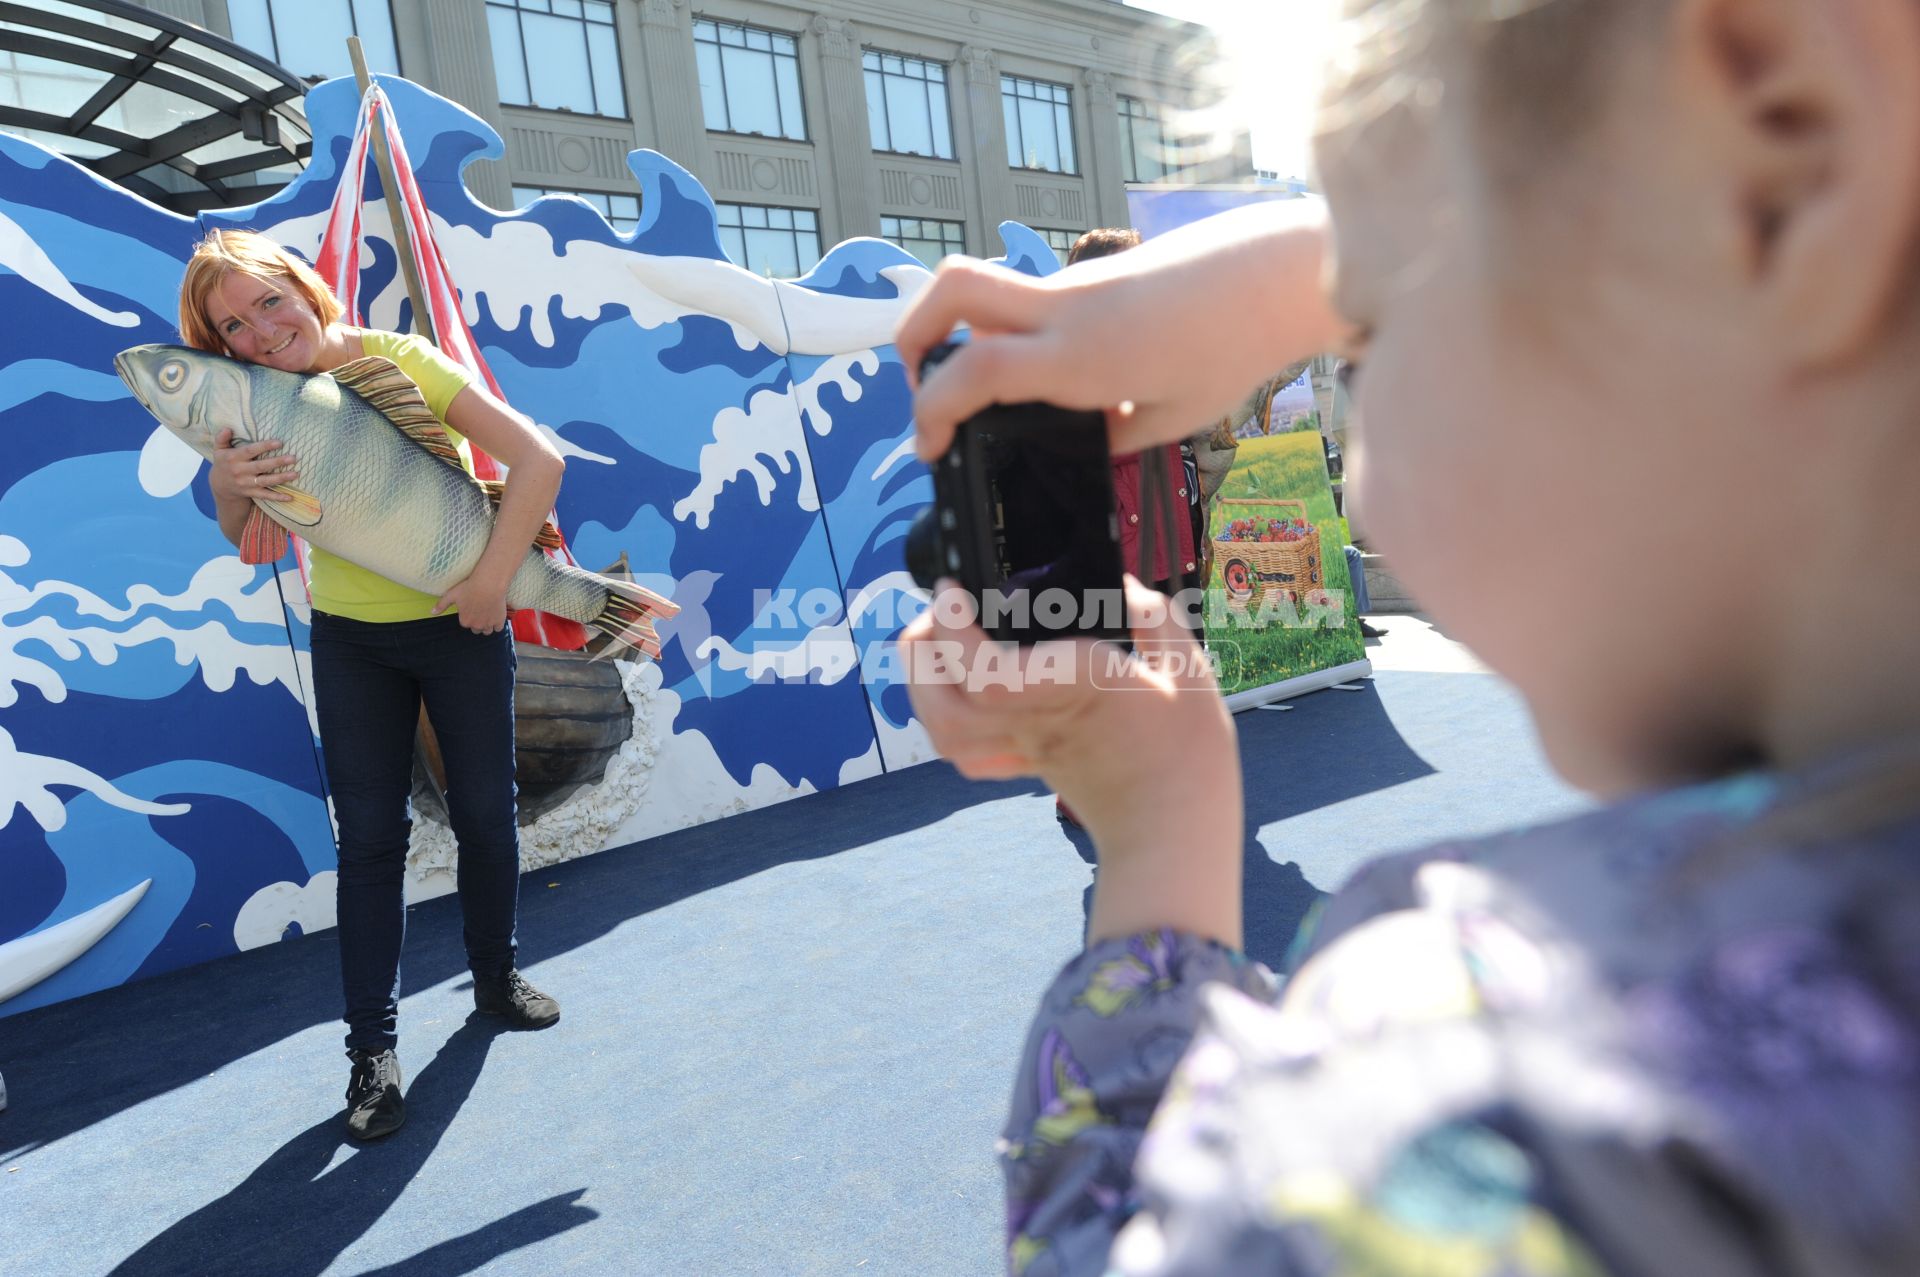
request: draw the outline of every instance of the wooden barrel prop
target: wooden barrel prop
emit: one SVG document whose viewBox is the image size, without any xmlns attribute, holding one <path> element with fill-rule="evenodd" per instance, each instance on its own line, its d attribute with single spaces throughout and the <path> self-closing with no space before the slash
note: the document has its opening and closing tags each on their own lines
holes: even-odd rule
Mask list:
<svg viewBox="0 0 1920 1277">
<path fill-rule="evenodd" d="M 585 652 L 567 652 L 516 642 L 515 725 L 519 823 L 525 826 L 563 803 L 582 787 L 599 783 L 615 753 L 631 737 L 633 709 L 613 660 L 592 660 Z M 444 769 L 432 730 L 423 711 L 416 741 L 413 795 L 416 811 L 449 824 L 444 794 Z"/>
</svg>

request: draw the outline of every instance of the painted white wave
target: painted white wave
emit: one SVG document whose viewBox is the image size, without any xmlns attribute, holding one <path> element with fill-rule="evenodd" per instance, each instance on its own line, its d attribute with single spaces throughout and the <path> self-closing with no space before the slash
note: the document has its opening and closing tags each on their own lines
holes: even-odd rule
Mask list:
<svg viewBox="0 0 1920 1277">
<path fill-rule="evenodd" d="M 606 465 L 617 465 L 615 458 L 596 453 L 576 445 L 562 436 L 550 426 L 542 422 L 535 422 L 536 427 L 556 449 L 564 459 L 571 460 L 578 459 Z"/>
<path fill-rule="evenodd" d="M 784 392 L 760 390 L 751 397 L 746 410 L 731 406 L 717 413 L 713 425 L 714 442 L 703 447 L 699 459 L 700 478 L 692 492 L 677 502 L 672 510 L 676 520 L 694 519 L 699 527 L 706 529 L 719 493 L 745 473 L 754 480 L 762 506 L 770 504 L 775 486 L 774 466 L 783 474 L 798 472 L 801 483 L 796 500 L 800 510 L 817 511 L 820 505 L 798 412 L 804 409 L 812 429 L 824 437 L 833 427 L 832 413 L 822 406 L 820 396 L 828 385 L 838 386 L 849 403 L 858 399 L 863 389 L 853 374 L 857 370 L 871 377 L 879 368 L 879 358 L 871 349 L 826 360 L 811 375 Z"/>
<path fill-rule="evenodd" d="M 329 870 L 315 874 L 305 885 L 282 881 L 267 885 L 254 892 L 240 909 L 235 919 L 233 935 L 237 949 L 247 950 L 278 942 L 292 925 L 298 924 L 303 935 L 337 926 L 336 903 L 337 872 Z"/>
<path fill-rule="evenodd" d="M 151 802 L 126 794 L 100 775 L 68 760 L 18 750 L 13 737 L 4 727 L 0 727 L 0 830 L 10 824 L 15 808 L 21 808 L 48 833 L 64 828 L 67 817 L 65 801 L 53 791 L 55 787 L 80 789 L 91 793 L 112 806 L 135 813 L 162 816 L 183 815 L 191 809 L 189 804 Z"/>
<path fill-rule="evenodd" d="M 747 652 L 738 651 L 727 639 L 714 635 L 702 641 L 695 654 L 698 659 L 707 660 L 722 670 L 745 673 L 754 680 L 770 676 L 785 682 L 811 679 L 825 685 L 835 684 L 859 669 L 860 657 L 846 624 L 838 621 L 812 628 L 800 642 L 777 647 L 758 642 Z"/>
<path fill-rule="evenodd" d="M 148 878 L 127 891 L 70 919 L 0 945 L 0 1002 L 4 1002 L 53 975 L 93 947 L 136 906 L 153 883 Z"/>
<path fill-rule="evenodd" d="M 901 463 L 915 458 L 915 438 L 910 434 L 900 442 L 894 450 L 881 459 L 870 476 L 870 481 L 877 482 L 891 470 Z"/>
<path fill-rule="evenodd" d="M 269 579 L 250 592 L 245 588 L 256 574 L 235 556 L 220 556 L 201 566 L 184 591 L 169 595 L 140 582 L 129 587 L 125 606 L 113 604 L 85 588 L 59 580 L 43 581 L 28 589 L 0 570 L 0 709 L 16 702 L 20 684 L 36 688 L 50 703 L 65 700 L 66 684 L 57 669 L 21 650 L 28 642 L 44 643 L 62 661 L 76 661 L 83 653 L 96 664 L 113 665 L 121 652 L 151 642 L 171 642 L 177 664 L 197 666 L 204 684 L 212 691 L 228 691 L 243 672 L 255 685 L 281 684 L 301 702 L 302 671 L 285 641 L 261 644 L 243 642 L 234 636 L 222 620 L 182 629 L 162 617 L 147 616 L 124 628 L 68 627 L 55 617 L 39 616 L 19 623 L 10 619 L 46 597 L 63 596 L 73 600 L 79 613 L 119 624 L 152 607 L 187 613 L 202 612 L 211 602 L 225 605 L 239 621 L 275 625 L 281 622 L 279 595 Z M 0 567 L 17 567 L 28 561 L 29 550 L 17 537 L 0 537 Z"/>
<path fill-rule="evenodd" d="M 734 780 L 703 732 L 672 730 L 682 703 L 677 694 L 660 687 L 658 667 L 648 664 L 644 669 L 655 689 L 648 703 L 648 738 L 658 743 L 650 759 L 649 798 L 609 834 L 600 847 L 620 846 L 817 792 L 809 781 L 789 785 L 769 764 L 756 764 L 744 786 Z"/>
<path fill-rule="evenodd" d="M 109 310 L 89 300 L 80 293 L 34 239 L 15 221 L 0 212 L 0 267 L 9 270 L 56 299 L 100 322 L 119 327 L 132 327 L 139 324 L 141 318 L 135 312 Z"/>
<path fill-rule="evenodd" d="M 884 574 L 866 583 L 849 601 L 849 621 L 854 622 L 873 611 L 883 600 L 887 600 L 888 610 L 880 614 L 902 624 L 907 620 L 906 611 L 894 600 L 900 595 L 908 595 L 915 599 L 923 598 L 922 593 L 909 572 L 903 569 Z M 920 609 L 916 607 L 912 610 L 917 614 Z"/>
<path fill-rule="evenodd" d="M 863 387 L 853 374 L 857 370 L 869 377 L 877 374 L 881 359 L 873 350 L 868 349 L 849 354 L 838 355 L 825 361 L 810 377 L 796 385 L 795 394 L 814 432 L 823 437 L 830 434 L 833 426 L 832 415 L 821 405 L 820 394 L 830 385 L 837 387 L 848 404 L 856 402 L 862 397 Z"/>
<path fill-rule="evenodd" d="M 138 479 L 144 491 L 157 498 L 171 497 L 186 489 L 191 483 L 205 459 L 165 426 L 156 426 L 141 449 L 138 465 Z"/>
<path fill-rule="evenodd" d="M 775 487 L 774 465 L 784 474 L 798 473 L 800 479 L 799 508 L 817 512 L 819 501 L 792 392 L 760 390 L 751 397 L 747 408 L 729 407 L 718 412 L 712 426 L 714 442 L 702 447 L 699 462 L 700 478 L 693 491 L 674 504 L 673 518 L 683 521 L 692 517 L 701 529 L 707 527 L 720 492 L 745 473 L 754 480 L 762 506 L 770 505 Z"/>
<path fill-rule="evenodd" d="M 872 717 L 878 743 L 889 770 L 896 770 L 937 759 L 939 755 L 924 727 L 916 717 L 903 726 L 896 726 L 888 722 L 875 708 Z"/>
<path fill-rule="evenodd" d="M 843 764 L 836 783 L 841 786 L 882 774 L 885 770 L 877 738 L 866 752 L 856 758 L 850 759 Z"/>
</svg>

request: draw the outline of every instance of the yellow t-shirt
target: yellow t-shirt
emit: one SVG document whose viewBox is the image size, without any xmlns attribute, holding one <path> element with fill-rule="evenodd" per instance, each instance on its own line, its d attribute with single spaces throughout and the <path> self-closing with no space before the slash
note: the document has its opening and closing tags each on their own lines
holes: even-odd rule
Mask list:
<svg viewBox="0 0 1920 1277">
<path fill-rule="evenodd" d="M 416 591 L 314 546 L 310 553 L 310 595 L 315 610 L 364 622 L 394 622 L 430 618 L 437 596 Z M 373 330 L 362 330 L 361 343 L 364 355 L 387 357 L 420 387 L 427 406 L 445 427 L 448 405 L 474 380 L 466 370 L 420 336 Z M 467 470 L 472 473 L 471 449 L 462 435 L 447 426 L 447 436 L 456 445 Z"/>
</svg>

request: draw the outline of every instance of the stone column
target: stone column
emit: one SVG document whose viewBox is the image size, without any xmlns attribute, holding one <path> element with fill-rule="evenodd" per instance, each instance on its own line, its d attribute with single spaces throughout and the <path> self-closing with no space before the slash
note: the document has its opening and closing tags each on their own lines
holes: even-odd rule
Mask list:
<svg viewBox="0 0 1920 1277">
<path fill-rule="evenodd" d="M 641 0 L 642 76 L 656 136 L 644 142 L 692 172 L 712 189 L 712 162 L 704 121 L 697 67 L 693 48 L 692 19 L 685 0 Z"/>
<path fill-rule="evenodd" d="M 814 129 L 825 133 L 812 139 L 825 156 L 834 178 L 830 186 L 838 206 L 838 234 L 823 237 L 823 248 L 856 235 L 879 236 L 880 223 L 875 196 L 877 176 L 873 159 L 858 31 L 848 21 L 823 15 L 814 17 L 809 27 L 818 44 L 823 84 L 824 112 L 813 120 Z"/>
<path fill-rule="evenodd" d="M 1092 202 L 1094 226 L 1123 227 L 1132 225 L 1127 204 L 1117 110 L 1117 97 L 1110 75 L 1104 71 L 1089 70 L 1083 73 L 1085 114 L 1088 130 L 1088 154 L 1084 172 Z"/>
<path fill-rule="evenodd" d="M 404 47 L 399 50 L 403 67 L 425 65 L 430 73 L 422 78 L 435 92 L 458 103 L 486 122 L 503 140 L 507 139 L 483 0 L 420 0 L 425 38 L 421 47 Z M 472 194 L 483 203 L 502 209 L 513 208 L 508 167 L 498 162 L 482 161 L 466 170 L 465 177 Z"/>
<path fill-rule="evenodd" d="M 999 223 L 1015 218 L 1013 178 L 1007 159 L 1007 143 L 1001 97 L 999 68 L 991 50 L 969 45 L 960 48 L 955 64 L 961 72 L 959 85 L 973 149 L 971 171 L 973 189 L 971 207 L 981 224 L 981 236 L 973 241 L 982 256 L 997 256 L 1003 251 L 998 234 Z"/>
</svg>

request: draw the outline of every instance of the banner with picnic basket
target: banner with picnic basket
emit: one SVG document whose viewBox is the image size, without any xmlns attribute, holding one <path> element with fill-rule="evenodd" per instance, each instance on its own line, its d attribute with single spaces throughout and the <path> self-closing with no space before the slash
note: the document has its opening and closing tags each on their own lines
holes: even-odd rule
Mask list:
<svg viewBox="0 0 1920 1277">
<path fill-rule="evenodd" d="M 1301 603 L 1309 591 L 1324 590 L 1320 533 L 1307 519 L 1306 502 L 1292 499 L 1222 498 L 1218 503 L 1228 517 L 1227 527 L 1216 535 L 1214 554 L 1230 609 L 1243 610 L 1268 591 L 1283 590 L 1291 603 Z M 1271 509 L 1292 511 L 1288 517 L 1267 514 Z"/>
<path fill-rule="evenodd" d="M 1207 584 L 1206 634 L 1209 647 L 1216 653 L 1222 688 L 1237 709 L 1363 676 L 1370 670 L 1355 614 L 1345 552 L 1347 526 L 1336 510 L 1318 423 L 1309 420 L 1293 430 L 1237 437 L 1231 464 L 1207 515 L 1208 540 L 1213 566 Z"/>
</svg>

